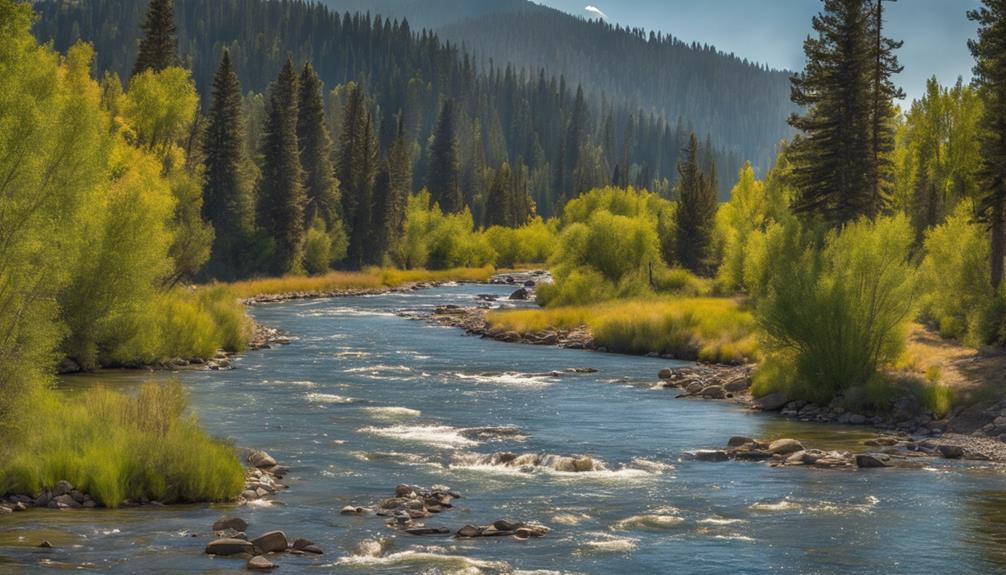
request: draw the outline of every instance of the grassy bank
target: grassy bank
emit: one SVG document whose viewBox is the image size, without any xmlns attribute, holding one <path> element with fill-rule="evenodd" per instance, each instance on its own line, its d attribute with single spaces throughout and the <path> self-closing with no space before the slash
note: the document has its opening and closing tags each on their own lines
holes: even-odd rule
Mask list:
<svg viewBox="0 0 1006 575">
<path fill-rule="evenodd" d="M 48 389 L 37 393 L 31 413 L 26 415 L 16 437 L 1 451 L 6 463 L 0 468 L 0 493 L 37 494 L 54 486 L 57 481 L 65 479 L 106 507 L 117 507 L 128 499 L 137 500 L 143 497 L 166 503 L 183 502 L 223 501 L 235 498 L 243 486 L 243 469 L 232 446 L 210 438 L 193 417 L 186 415 L 187 399 L 181 383 L 147 383 L 132 395 L 100 388 L 70 399 Z"/>
<path fill-rule="evenodd" d="M 615 352 L 643 354 L 652 352 L 708 362 L 737 363 L 755 360 L 759 355 L 753 315 L 732 299 L 721 298 L 655 297 L 644 299 L 614 300 L 586 306 L 565 306 L 520 310 L 503 310 L 490 312 L 487 317 L 491 326 L 521 333 L 539 332 L 550 329 L 570 329 L 585 325 L 590 329 L 597 344 Z"/>
<path fill-rule="evenodd" d="M 256 279 L 227 284 L 228 288 L 240 298 L 301 292 L 325 292 L 356 289 L 376 289 L 394 287 L 413 282 L 464 281 L 480 282 L 488 280 L 495 271 L 491 266 L 477 268 L 456 268 L 444 270 L 432 270 L 418 269 L 408 270 L 372 268 L 357 272 L 347 272 L 335 271 L 319 276 L 289 276 L 285 277 Z"/>
</svg>

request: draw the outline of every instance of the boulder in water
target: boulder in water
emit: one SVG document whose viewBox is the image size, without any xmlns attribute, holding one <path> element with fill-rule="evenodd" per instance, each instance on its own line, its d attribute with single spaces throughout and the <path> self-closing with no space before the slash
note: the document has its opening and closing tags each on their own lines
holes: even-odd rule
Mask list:
<svg viewBox="0 0 1006 575">
<path fill-rule="evenodd" d="M 526 300 L 530 299 L 531 292 L 526 288 L 522 287 L 512 292 L 508 299 L 513 300 Z"/>
<path fill-rule="evenodd" d="M 231 529 L 237 532 L 243 532 L 247 530 L 248 524 L 244 519 L 233 517 L 223 517 L 214 522 L 212 527 L 213 531 L 223 531 L 229 529 Z"/>
<path fill-rule="evenodd" d="M 212 541 L 206 546 L 205 553 L 213 555 L 227 556 L 245 553 L 252 553 L 253 549 L 253 544 L 245 540 L 229 538 L 224 538 Z"/>
<path fill-rule="evenodd" d="M 264 451 L 254 451 L 248 456 L 248 460 L 255 468 L 264 468 L 276 466 L 277 464 L 276 460 Z"/>
<path fill-rule="evenodd" d="M 727 452 L 723 450 L 700 449 L 698 450 L 691 450 L 684 453 L 684 458 L 698 461 L 713 462 L 718 462 L 727 461 L 729 458 Z"/>
<path fill-rule="evenodd" d="M 754 404 L 761 409 L 765 411 L 776 411 L 782 409 L 788 401 L 785 393 L 781 392 L 775 392 L 755 399 Z"/>
<path fill-rule="evenodd" d="M 860 468 L 877 468 L 888 467 L 889 456 L 883 454 L 873 453 L 865 453 L 861 454 L 857 454 L 855 458 L 856 466 Z"/>
<path fill-rule="evenodd" d="M 256 556 L 248 560 L 247 569 L 252 570 L 259 570 L 261 571 L 274 569 L 278 566 L 262 556 Z"/>
<path fill-rule="evenodd" d="M 252 541 L 253 545 L 264 553 L 279 552 L 283 552 L 287 550 L 288 546 L 288 541 L 283 531 L 270 531 L 256 538 Z"/>
<path fill-rule="evenodd" d="M 783 438 L 771 442 L 768 448 L 770 452 L 774 454 L 785 455 L 799 451 L 804 449 L 801 443 L 795 439 Z"/>
</svg>

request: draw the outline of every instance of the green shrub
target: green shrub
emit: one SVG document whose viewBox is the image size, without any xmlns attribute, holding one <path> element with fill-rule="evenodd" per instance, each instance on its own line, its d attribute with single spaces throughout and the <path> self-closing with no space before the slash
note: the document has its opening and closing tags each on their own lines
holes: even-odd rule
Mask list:
<svg viewBox="0 0 1006 575">
<path fill-rule="evenodd" d="M 307 232 L 305 243 L 304 264 L 305 271 L 310 275 L 319 275 L 329 272 L 333 258 L 332 255 L 332 241 L 323 228 L 314 224 Z"/>
<path fill-rule="evenodd" d="M 870 221 L 863 220 L 849 225 L 840 233 L 829 233 L 822 249 L 801 240 L 803 233 L 794 223 L 774 237 L 761 257 L 772 263 L 772 271 L 767 277 L 757 299 L 757 316 L 766 336 L 765 341 L 769 356 L 757 388 L 763 390 L 772 386 L 786 388 L 792 396 L 823 402 L 849 387 L 866 385 L 874 376 L 880 366 L 895 361 L 904 349 L 907 325 L 916 307 L 916 271 L 906 258 L 913 241 L 912 229 L 904 216 Z M 765 377 L 780 378 L 774 382 L 766 382 Z"/>
<path fill-rule="evenodd" d="M 938 329 L 943 337 L 960 339 L 971 345 L 978 346 L 998 339 L 1000 322 L 996 321 L 995 299 L 991 286 L 990 247 L 983 224 L 974 223 L 969 209 L 963 203 L 944 223 L 927 232 L 924 245 L 926 254 L 921 266 L 922 304 L 922 317 Z"/>
<path fill-rule="evenodd" d="M 538 216 L 525 225 L 518 228 L 511 228 L 499 226 L 491 226 L 483 232 L 489 244 L 496 253 L 495 265 L 501 268 L 514 266 L 518 264 L 539 264 L 547 262 L 554 251 L 557 239 L 556 224 L 554 220 L 547 223 Z"/>
<path fill-rule="evenodd" d="M 200 428 L 196 419 L 185 415 L 187 399 L 180 382 L 144 384 L 133 396 L 100 388 L 77 398 L 61 398 L 51 391 L 44 391 L 35 397 L 33 413 L 26 419 L 24 431 L 8 448 L 5 465 L 0 470 L 0 493 L 21 493 L 36 494 L 66 479 L 105 506 L 116 507 L 128 499 L 148 498 L 168 503 L 176 502 L 223 501 L 235 498 L 242 488 L 244 472 L 232 446 L 212 439 Z"/>
</svg>

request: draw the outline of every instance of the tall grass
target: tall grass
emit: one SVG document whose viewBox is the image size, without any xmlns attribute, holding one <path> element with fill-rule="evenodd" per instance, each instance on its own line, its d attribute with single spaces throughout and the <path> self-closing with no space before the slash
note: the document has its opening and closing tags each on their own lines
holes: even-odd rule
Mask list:
<svg viewBox="0 0 1006 575">
<path fill-rule="evenodd" d="M 412 282 L 453 281 L 487 281 L 495 270 L 490 266 L 478 268 L 456 268 L 444 270 L 433 270 L 417 269 L 407 270 L 371 268 L 357 272 L 334 271 L 321 276 L 290 276 L 249 280 L 227 284 L 228 288 L 240 298 L 301 292 L 326 292 L 350 289 L 377 289 L 385 287 L 393 287 Z"/>
<path fill-rule="evenodd" d="M 200 427 L 195 417 L 185 415 L 187 399 L 181 383 L 146 383 L 133 395 L 100 388 L 79 396 L 61 397 L 52 390 L 39 391 L 31 413 L 26 416 L 19 434 L 4 450 L 5 463 L 0 469 L 0 493 L 37 494 L 65 479 L 106 507 L 117 507 L 128 499 L 137 500 L 143 497 L 167 503 L 182 502 L 225 501 L 237 497 L 243 485 L 243 469 L 232 446 L 211 438 Z"/>
<path fill-rule="evenodd" d="M 669 354 L 679 358 L 720 363 L 741 363 L 758 359 L 758 349 L 755 321 L 751 313 L 741 308 L 736 300 L 722 298 L 660 297 L 656 298 L 613 301 L 585 306 L 562 306 L 549 308 L 493 311 L 486 317 L 492 327 L 520 333 L 538 332 L 549 329 L 571 329 L 584 325 L 591 330 L 596 344 L 617 352 L 637 354 L 654 353 Z"/>
</svg>

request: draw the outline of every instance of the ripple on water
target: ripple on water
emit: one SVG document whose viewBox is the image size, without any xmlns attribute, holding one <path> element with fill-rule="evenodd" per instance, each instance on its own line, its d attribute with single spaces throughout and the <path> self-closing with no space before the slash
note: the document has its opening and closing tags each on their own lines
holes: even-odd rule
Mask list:
<svg viewBox="0 0 1006 575">
<path fill-rule="evenodd" d="M 444 425 L 395 425 L 387 427 L 380 427 L 370 426 L 359 429 L 358 432 L 407 442 L 420 443 L 447 449 L 454 449 L 477 446 L 478 442 L 468 438 L 463 434 L 464 430 Z"/>
<path fill-rule="evenodd" d="M 629 553 L 633 551 L 637 548 L 637 539 L 623 536 L 618 536 L 606 533 L 591 532 L 584 535 L 591 538 L 591 539 L 584 542 L 579 548 L 580 553 Z"/>
<path fill-rule="evenodd" d="M 309 401 L 313 403 L 330 404 L 346 404 L 354 402 L 354 399 L 334 394 L 322 393 L 309 393 L 304 397 Z"/>
<path fill-rule="evenodd" d="M 361 409 L 366 412 L 375 417 L 385 419 L 411 418 L 421 416 L 420 410 L 403 407 L 393 406 L 385 406 L 383 407 L 365 407 Z"/>
<path fill-rule="evenodd" d="M 547 387 L 553 384 L 557 379 L 550 374 L 536 374 L 513 372 L 503 372 L 501 373 L 489 373 L 473 374 L 455 373 L 454 376 L 462 380 L 473 382 L 479 384 L 489 384 L 528 389 L 535 389 Z"/>
</svg>

